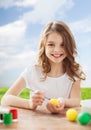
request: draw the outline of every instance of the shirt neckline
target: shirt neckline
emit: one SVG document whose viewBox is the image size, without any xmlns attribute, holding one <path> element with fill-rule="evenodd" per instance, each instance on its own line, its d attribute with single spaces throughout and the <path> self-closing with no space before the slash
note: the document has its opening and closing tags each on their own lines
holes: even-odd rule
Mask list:
<svg viewBox="0 0 91 130">
<path fill-rule="evenodd" d="M 56 77 L 47 76 L 48 79 L 58 79 L 62 78 L 66 75 L 66 71 L 63 75 Z"/>
</svg>

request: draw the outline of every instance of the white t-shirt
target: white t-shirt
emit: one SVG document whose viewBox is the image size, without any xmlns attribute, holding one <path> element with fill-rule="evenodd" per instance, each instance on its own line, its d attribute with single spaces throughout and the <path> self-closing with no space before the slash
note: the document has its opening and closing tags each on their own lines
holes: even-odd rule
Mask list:
<svg viewBox="0 0 91 130">
<path fill-rule="evenodd" d="M 45 81 L 41 81 L 40 79 L 42 78 L 42 73 L 40 68 L 35 66 L 36 65 L 31 66 L 31 64 L 29 67 L 25 69 L 25 70 L 21 75 L 24 79 L 26 83 L 26 87 L 28 87 L 29 88 L 31 92 L 30 96 L 32 95 L 32 91 L 31 90 L 35 91 L 36 90 L 40 90 L 45 92 L 46 97 L 51 98 L 60 98 L 60 97 L 64 98 L 68 98 L 71 90 L 73 81 L 71 80 L 70 79 L 68 75 L 66 74 L 68 73 L 66 73 L 59 77 L 53 78 L 55 77 L 49 77 L 47 76 Z"/>
</svg>

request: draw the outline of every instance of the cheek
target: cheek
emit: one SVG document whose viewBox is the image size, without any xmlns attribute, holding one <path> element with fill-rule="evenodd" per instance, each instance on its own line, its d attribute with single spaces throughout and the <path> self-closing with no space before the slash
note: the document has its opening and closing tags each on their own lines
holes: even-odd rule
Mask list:
<svg viewBox="0 0 91 130">
<path fill-rule="evenodd" d="M 66 56 L 67 54 L 66 50 L 65 49 L 64 52 Z"/>
<path fill-rule="evenodd" d="M 46 48 L 45 51 L 46 54 L 51 52 L 51 49 L 50 48 Z"/>
<path fill-rule="evenodd" d="M 46 56 L 50 55 L 49 54 L 49 51 L 47 49 L 45 52 Z"/>
<path fill-rule="evenodd" d="M 62 51 L 66 54 L 67 53 L 65 49 L 63 47 Z"/>
</svg>

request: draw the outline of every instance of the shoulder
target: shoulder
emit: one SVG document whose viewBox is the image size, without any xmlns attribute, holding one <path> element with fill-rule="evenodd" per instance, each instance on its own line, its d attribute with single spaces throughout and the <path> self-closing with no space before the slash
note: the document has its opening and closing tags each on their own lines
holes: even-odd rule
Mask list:
<svg viewBox="0 0 91 130">
<path fill-rule="evenodd" d="M 73 79 L 66 73 L 65 72 L 65 77 L 71 81 L 74 82 L 78 81 L 77 82 L 81 81 L 80 80 L 80 79 L 74 76 Z"/>
<path fill-rule="evenodd" d="M 76 86 L 80 87 L 81 81 L 82 80 L 77 79 L 79 78 L 74 77 L 75 80 L 73 80 L 66 72 L 65 77 L 64 81 L 66 83 L 64 84 L 69 84 L 73 87 L 71 88 L 76 87 L 78 87 Z"/>
<path fill-rule="evenodd" d="M 24 71 L 24 72 L 29 73 L 33 73 L 31 72 L 35 73 L 34 72 L 38 73 L 36 72 L 41 72 L 41 68 L 34 63 L 34 64 L 31 65 L 31 64 L 26 67 Z"/>
<path fill-rule="evenodd" d="M 73 82 L 73 87 L 78 86 L 80 87 L 81 81 L 82 80 L 77 80 Z"/>
<path fill-rule="evenodd" d="M 30 86 L 31 82 L 39 79 L 41 75 L 41 71 L 40 67 L 38 67 L 34 64 L 31 66 L 30 64 L 21 74 L 21 78 L 22 76 L 25 81 L 27 86 Z"/>
<path fill-rule="evenodd" d="M 36 62 L 34 63 L 31 65 L 32 64 L 28 65 L 28 68 L 27 66 L 23 73 L 24 75 L 28 75 L 29 77 L 33 76 L 31 77 L 40 76 L 38 75 L 42 76 L 42 70 L 40 66 L 36 65 Z"/>
</svg>

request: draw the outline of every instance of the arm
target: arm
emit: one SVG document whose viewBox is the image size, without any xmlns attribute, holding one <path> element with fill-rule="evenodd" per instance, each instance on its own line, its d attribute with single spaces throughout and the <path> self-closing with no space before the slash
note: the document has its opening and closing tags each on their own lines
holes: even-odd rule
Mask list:
<svg viewBox="0 0 91 130">
<path fill-rule="evenodd" d="M 3 97 L 1 101 L 1 105 L 4 106 L 11 106 L 23 108 L 35 110 L 37 107 L 37 106 L 42 105 L 42 104 L 44 100 L 44 93 L 39 91 L 34 92 L 33 97 L 32 95 L 31 99 L 26 99 L 18 97 L 23 89 L 24 89 L 26 85 L 25 80 L 21 77 L 14 83 L 15 84 L 11 86 L 11 87 L 6 93 Z"/>
<path fill-rule="evenodd" d="M 80 89 L 80 80 L 78 80 L 74 82 L 72 88 L 68 99 L 65 99 L 65 107 L 76 107 L 80 106 L 80 94 L 81 96 Z"/>
<path fill-rule="evenodd" d="M 12 85 L 3 97 L 1 101 L 1 105 L 4 106 L 11 106 L 25 108 L 29 108 L 29 100 L 27 99 L 25 99 L 18 97 L 21 92 L 25 87 L 26 84 L 24 79 L 21 77 L 19 77 L 17 81 Z"/>
</svg>

